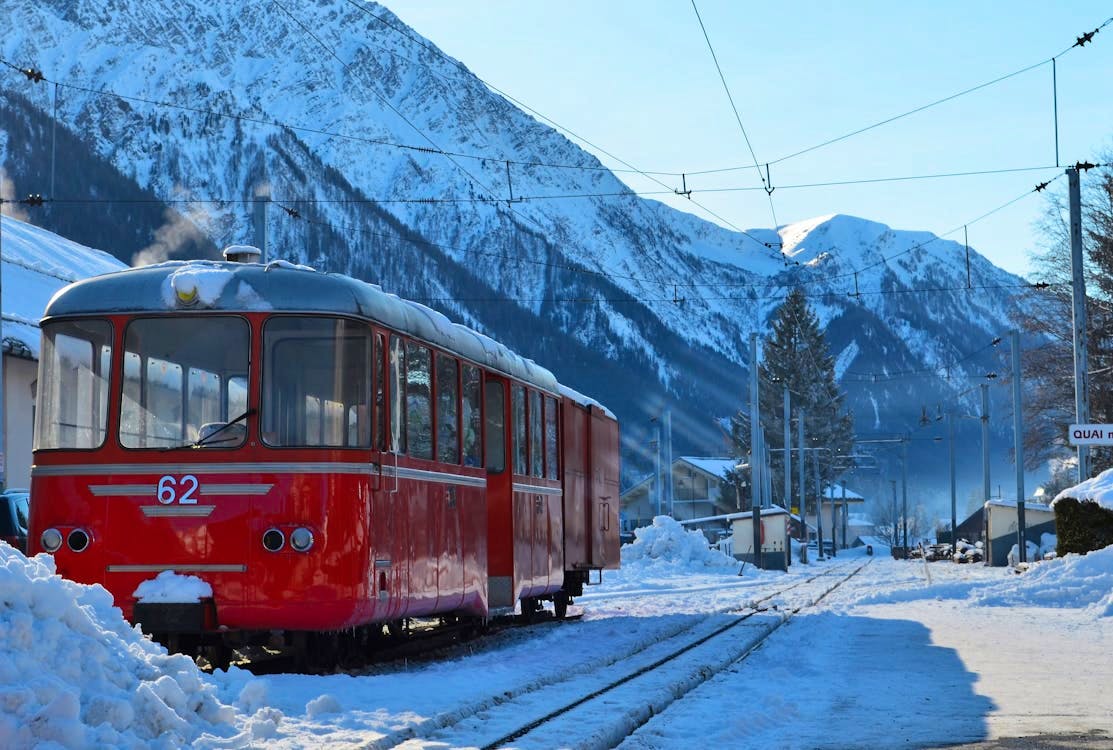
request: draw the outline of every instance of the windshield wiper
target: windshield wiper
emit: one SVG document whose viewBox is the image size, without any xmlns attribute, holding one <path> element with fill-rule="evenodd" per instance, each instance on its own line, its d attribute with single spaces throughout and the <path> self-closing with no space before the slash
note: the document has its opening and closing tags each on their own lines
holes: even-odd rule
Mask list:
<svg viewBox="0 0 1113 750">
<path fill-rule="evenodd" d="M 220 434 L 233 425 L 238 423 L 255 414 L 257 410 L 254 408 L 250 408 L 234 419 L 227 422 L 203 437 L 199 437 L 196 441 L 180 445 L 163 447 L 160 451 L 166 451 L 190 448 L 200 448 L 212 441 L 214 437 Z"/>
</svg>

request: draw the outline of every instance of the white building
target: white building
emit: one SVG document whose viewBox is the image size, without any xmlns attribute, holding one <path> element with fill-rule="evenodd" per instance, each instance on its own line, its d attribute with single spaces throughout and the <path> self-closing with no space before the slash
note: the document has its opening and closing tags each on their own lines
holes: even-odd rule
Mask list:
<svg viewBox="0 0 1113 750">
<path fill-rule="evenodd" d="M 723 494 L 724 474 L 738 465 L 738 459 L 683 456 L 675 459 L 671 467 L 662 467 L 662 472 L 671 480 L 672 488 L 671 508 L 667 503 L 666 495 L 662 493 L 658 510 L 658 489 L 655 477 L 651 475 L 621 494 L 621 508 L 624 530 L 630 530 L 650 524 L 657 514 L 670 515 L 679 521 L 720 515 L 741 510 L 738 499 L 725 498 Z"/>
<path fill-rule="evenodd" d="M 45 230 L 4 215 L 0 220 L 2 315 L 0 323 L 3 357 L 3 456 L 6 486 L 26 488 L 30 483 L 33 423 L 37 393 L 37 367 L 40 348 L 39 321 L 51 297 L 60 289 L 73 281 L 126 268 L 124 264 L 106 253 L 77 244 Z"/>
</svg>

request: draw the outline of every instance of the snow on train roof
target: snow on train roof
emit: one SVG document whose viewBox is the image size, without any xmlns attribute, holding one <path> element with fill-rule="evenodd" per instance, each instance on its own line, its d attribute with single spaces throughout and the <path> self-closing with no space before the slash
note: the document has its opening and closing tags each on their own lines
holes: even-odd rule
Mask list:
<svg viewBox="0 0 1113 750">
<path fill-rule="evenodd" d="M 559 391 L 562 396 L 578 403 L 583 406 L 595 406 L 603 411 L 608 417 L 617 421 L 617 416 L 605 406 L 599 402 L 562 384 L 559 387 Z"/>
<path fill-rule="evenodd" d="M 558 382 L 550 371 L 519 355 L 489 337 L 452 321 L 435 310 L 384 291 L 378 286 L 338 274 L 320 273 L 310 268 L 279 261 L 267 264 L 202 261 L 171 261 L 80 281 L 57 292 L 47 306 L 44 317 L 98 313 L 160 311 L 196 309 L 223 311 L 263 311 L 318 312 L 353 315 L 369 318 L 385 326 L 458 353 L 487 367 L 515 377 L 552 392 L 558 392 Z M 179 298 L 184 289 L 196 301 L 184 308 Z"/>
</svg>

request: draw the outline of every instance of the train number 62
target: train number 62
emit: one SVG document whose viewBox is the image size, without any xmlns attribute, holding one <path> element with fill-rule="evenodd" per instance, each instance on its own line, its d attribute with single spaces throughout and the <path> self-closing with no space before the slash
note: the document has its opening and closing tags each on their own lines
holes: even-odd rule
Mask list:
<svg viewBox="0 0 1113 750">
<path fill-rule="evenodd" d="M 196 504 L 197 500 L 194 494 L 198 489 L 200 483 L 194 475 L 185 475 L 179 479 L 171 475 L 166 475 L 160 478 L 157 489 L 157 499 L 161 504 L 168 505 L 176 501 L 180 504 Z M 181 495 L 178 490 L 182 490 Z"/>
</svg>

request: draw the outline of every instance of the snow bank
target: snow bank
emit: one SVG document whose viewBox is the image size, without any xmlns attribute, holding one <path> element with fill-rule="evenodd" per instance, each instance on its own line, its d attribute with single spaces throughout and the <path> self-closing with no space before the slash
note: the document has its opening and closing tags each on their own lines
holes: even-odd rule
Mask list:
<svg viewBox="0 0 1113 750">
<path fill-rule="evenodd" d="M 207 736 L 216 744 L 234 743 L 236 710 L 221 703 L 191 659 L 170 654 L 126 623 L 103 586 L 84 586 L 56 576 L 53 558 L 40 554 L 29 560 L 8 545 L 0 545 L 0 748 L 63 747 L 178 748 Z"/>
<path fill-rule="evenodd" d="M 1074 486 L 1065 489 L 1058 494 L 1051 503 L 1052 508 L 1059 499 L 1069 498 L 1081 501 L 1094 501 L 1106 509 L 1113 510 L 1113 467 Z"/>
<path fill-rule="evenodd" d="M 626 566 L 638 563 L 649 564 L 660 563 L 683 567 L 701 566 L 708 567 L 738 567 L 738 561 L 710 547 L 703 532 L 686 529 L 670 516 L 656 516 L 650 526 L 635 529 L 635 541 L 621 548 L 621 565 Z"/>
<path fill-rule="evenodd" d="M 908 586 L 874 594 L 865 594 L 855 601 L 860 604 L 891 603 L 930 599 L 966 600 L 975 606 L 1036 607 L 1082 609 L 1098 617 L 1113 617 L 1113 546 L 1084 555 L 1070 554 L 1064 557 L 1035 562 L 1023 573 L 1002 569 L 1002 577 L 993 579 L 948 581 L 925 586 L 910 573 Z M 1030 551 L 1036 546 L 1030 543 Z"/>
</svg>

